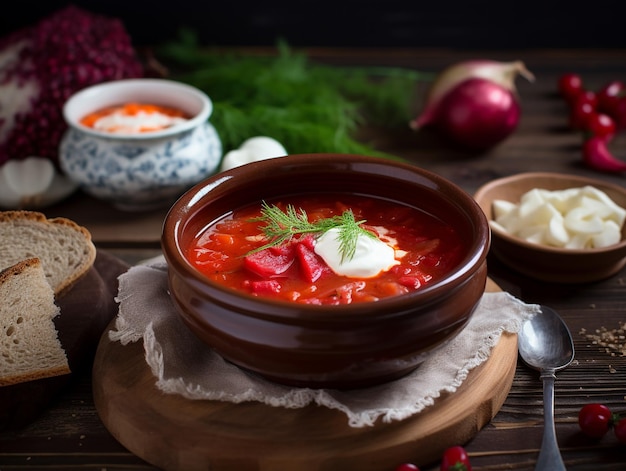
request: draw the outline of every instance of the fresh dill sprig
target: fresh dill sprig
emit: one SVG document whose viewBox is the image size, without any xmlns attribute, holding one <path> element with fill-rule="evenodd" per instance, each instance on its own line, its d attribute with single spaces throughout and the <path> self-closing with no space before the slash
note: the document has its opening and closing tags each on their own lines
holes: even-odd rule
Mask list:
<svg viewBox="0 0 626 471">
<path fill-rule="evenodd" d="M 341 216 L 335 216 L 341 220 L 340 225 L 334 226 L 340 230 L 338 236 L 340 244 L 341 263 L 346 259 L 350 260 L 353 258 L 356 251 L 357 243 L 359 235 L 364 235 L 373 238 L 377 237 L 371 232 L 361 227 L 361 225 L 366 220 L 356 221 L 353 212 L 350 210 L 345 210 Z"/>
<path fill-rule="evenodd" d="M 375 238 L 375 235 L 361 226 L 365 221 L 356 221 L 353 212 L 346 209 L 342 214 L 312 222 L 309 221 L 305 210 L 301 208 L 297 209 L 292 205 L 287 205 L 285 212 L 275 205 L 269 205 L 263 201 L 260 216 L 250 220 L 266 223 L 259 227 L 270 242 L 250 252 L 253 253 L 288 242 L 294 235 L 311 233 L 322 234 L 333 228 L 340 230 L 338 234 L 340 249 L 341 261 L 352 259 L 356 251 L 357 242 L 359 235 Z"/>
<path fill-rule="evenodd" d="M 290 154 L 334 152 L 367 155 L 402 160 L 397 156 L 379 150 L 370 143 L 358 138 L 358 130 L 365 124 L 388 127 L 406 127 L 413 114 L 412 105 L 418 82 L 431 82 L 433 75 L 407 68 L 331 66 L 310 59 L 306 54 L 293 50 L 283 40 L 278 43 L 274 54 L 245 53 L 200 45 L 196 33 L 183 29 L 178 40 L 166 42 L 157 51 L 157 58 L 172 67 L 170 77 L 205 90 L 213 102 L 213 112 L 210 118 L 220 137 L 225 152 L 237 148 L 249 137 L 259 135 L 269 136 L 280 142 Z"/>
</svg>

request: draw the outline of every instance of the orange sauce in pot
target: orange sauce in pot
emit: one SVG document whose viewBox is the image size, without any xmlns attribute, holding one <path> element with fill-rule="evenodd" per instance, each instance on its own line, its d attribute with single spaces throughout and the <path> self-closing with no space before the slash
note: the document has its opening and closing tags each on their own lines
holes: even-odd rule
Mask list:
<svg viewBox="0 0 626 471">
<path fill-rule="evenodd" d="M 191 118 L 180 109 L 153 104 L 132 102 L 125 104 L 107 107 L 91 113 L 82 118 L 80 122 L 85 126 L 97 130 L 117 134 L 134 134 L 158 131 L 186 121 Z"/>
</svg>

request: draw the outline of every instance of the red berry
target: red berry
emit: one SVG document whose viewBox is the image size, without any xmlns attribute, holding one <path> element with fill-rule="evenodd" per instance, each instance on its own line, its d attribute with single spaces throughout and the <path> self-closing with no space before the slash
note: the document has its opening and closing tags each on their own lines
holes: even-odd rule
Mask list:
<svg viewBox="0 0 626 471">
<path fill-rule="evenodd" d="M 604 105 L 603 112 L 611 117 L 616 123 L 617 129 L 622 129 L 626 128 L 626 95 L 620 95 L 614 97 L 609 103 Z"/>
<path fill-rule="evenodd" d="M 589 90 L 585 90 L 578 94 L 575 101 L 583 103 L 588 103 L 592 105 L 594 109 L 597 109 L 599 101 L 596 93 Z"/>
<path fill-rule="evenodd" d="M 440 469 L 442 471 L 471 471 L 471 467 L 468 455 L 464 448 L 460 446 L 455 446 L 445 450 L 442 459 Z"/>
<path fill-rule="evenodd" d="M 609 115 L 601 113 L 593 112 L 587 118 L 586 124 L 584 126 L 584 130 L 594 136 L 610 138 L 616 133 L 616 125 L 613 119 Z"/>
<path fill-rule="evenodd" d="M 582 95 L 571 105 L 569 125 L 572 129 L 583 130 L 587 127 L 587 124 L 591 115 L 596 112 L 594 105 L 587 100 Z"/>
<path fill-rule="evenodd" d="M 395 471 L 419 471 L 419 468 L 415 465 L 411 463 L 405 463 L 401 464 L 395 468 Z"/>
<path fill-rule="evenodd" d="M 626 85 L 622 82 L 618 80 L 615 80 L 608 83 L 597 92 L 599 110 L 603 112 L 607 112 L 613 108 L 615 102 L 620 96 L 624 96 L 624 91 L 626 91 Z"/>
<path fill-rule="evenodd" d="M 614 425 L 614 431 L 615 435 L 620 443 L 625 444 L 626 444 L 626 418 L 622 418 L 617 421 Z"/>
<path fill-rule="evenodd" d="M 577 74 L 571 73 L 567 73 L 562 75 L 559 79 L 558 83 L 558 87 L 559 91 L 562 96 L 567 102 L 572 103 L 575 99 L 583 90 L 583 85 L 581 77 Z"/>
<path fill-rule="evenodd" d="M 590 438 L 602 438 L 608 431 L 611 425 L 612 414 L 609 408 L 602 404 L 593 403 L 583 406 L 579 412 L 578 420 L 581 431 Z M 626 431 L 626 423 L 625 425 L 625 433 Z"/>
</svg>

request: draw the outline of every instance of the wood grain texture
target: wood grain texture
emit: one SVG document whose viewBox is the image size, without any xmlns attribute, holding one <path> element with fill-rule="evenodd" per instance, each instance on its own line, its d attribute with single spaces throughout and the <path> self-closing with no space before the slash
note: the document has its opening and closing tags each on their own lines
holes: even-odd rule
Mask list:
<svg viewBox="0 0 626 471">
<path fill-rule="evenodd" d="M 523 60 L 538 79 L 533 83 L 516 80 L 522 106 L 522 119 L 514 135 L 492 150 L 478 155 L 471 155 L 451 149 L 431 132 L 415 133 L 408 129 L 381 129 L 363 126 L 360 136 L 382 150 L 393 153 L 450 179 L 472 194 L 481 185 L 495 178 L 528 171 L 557 171 L 596 177 L 620 185 L 626 184 L 623 174 L 603 174 L 585 167 L 581 160 L 581 135 L 567 128 L 567 108 L 556 92 L 556 80 L 561 73 L 569 71 L 580 72 L 589 88 L 596 89 L 609 81 L 626 78 L 626 49 L 546 49 L 511 51 L 407 48 L 377 49 L 312 48 L 307 50 L 315 60 L 340 65 L 396 66 L 435 72 L 456 61 L 468 59 Z M 489 275 L 501 288 L 528 303 L 544 303 L 557 310 L 566 321 L 574 337 L 576 352 L 575 362 L 557 375 L 555 407 L 557 437 L 568 471 L 623 471 L 626 467 L 626 447 L 620 446 L 612 433 L 599 441 L 589 441 L 578 431 L 577 416 L 580 407 L 591 402 L 604 402 L 616 412 L 626 413 L 626 356 L 608 352 L 588 339 L 584 333 L 603 328 L 615 328 L 626 320 L 626 269 L 605 281 L 575 286 L 540 282 L 516 272 L 493 257 L 488 259 Z M 93 403 L 91 374 L 87 371 L 78 376 L 35 422 L 19 430 L 0 432 L 0 470 L 79 470 L 158 471 L 157 467 L 145 461 L 119 443 L 104 426 Z M 465 444 L 475 471 L 533 471 L 541 442 L 543 419 L 541 383 L 537 373 L 518 362 L 511 390 L 496 416 Z M 66 216 L 85 224 L 95 235 L 96 244 L 132 264 L 160 253 L 158 242 L 163 213 L 124 214 L 78 192 L 70 199 L 45 211 L 48 216 Z M 622 132 L 610 143 L 611 151 L 620 158 L 626 158 L 626 133 Z M 378 463 L 377 471 L 393 471 L 403 457 L 394 454 L 393 460 Z M 422 471 L 439 471 L 438 457 L 428 462 L 414 460 Z M 423 88 L 419 87 L 415 100 L 415 110 L 420 109 Z M 346 470 L 356 469 L 346 463 Z"/>
<path fill-rule="evenodd" d="M 472 372 L 457 392 L 443 396 L 423 412 L 405 420 L 391 423 L 377 423 L 374 427 L 350 428 L 343 413 L 314 405 L 299 409 L 273 407 L 254 402 L 238 404 L 228 402 L 189 400 L 177 395 L 165 395 L 154 386 L 155 379 L 144 359 L 142 342 L 125 346 L 102 336 L 93 368 L 94 401 L 104 424 L 119 441 L 139 456 L 163 469 L 174 471 L 213 470 L 268 470 L 295 469 L 305 471 L 358 469 L 364 471 L 380 469 L 380 463 L 402 460 L 416 460 L 426 462 L 439 456 L 446 447 L 467 442 L 494 417 L 508 394 L 515 370 L 517 355 L 517 336 L 508 334 L 501 338 L 488 361 Z M 496 286 L 490 280 L 489 289 L 496 290 Z"/>
</svg>

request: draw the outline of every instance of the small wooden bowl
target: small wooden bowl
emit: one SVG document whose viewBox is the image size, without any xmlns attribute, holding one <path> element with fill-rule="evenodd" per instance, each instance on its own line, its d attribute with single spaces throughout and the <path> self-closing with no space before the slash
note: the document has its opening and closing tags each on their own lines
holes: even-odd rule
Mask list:
<svg viewBox="0 0 626 471">
<path fill-rule="evenodd" d="M 544 246 L 532 243 L 499 230 L 492 230 L 492 242 L 491 249 L 498 258 L 521 273 L 538 280 L 561 283 L 586 283 L 608 278 L 621 270 L 626 264 L 626 225 L 622 229 L 622 238 L 620 243 L 609 247 L 594 249 L 568 249 Z M 518 174 L 492 181 L 479 188 L 474 197 L 485 213 L 490 222 L 493 218 L 492 204 L 496 200 L 504 200 L 517 203 L 523 194 L 533 189 L 561 190 L 589 185 L 603 191 L 619 206 L 626 208 L 626 188 L 600 180 L 581 176 L 546 172 L 531 172 Z"/>
</svg>

